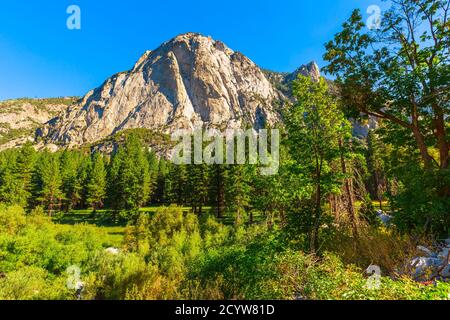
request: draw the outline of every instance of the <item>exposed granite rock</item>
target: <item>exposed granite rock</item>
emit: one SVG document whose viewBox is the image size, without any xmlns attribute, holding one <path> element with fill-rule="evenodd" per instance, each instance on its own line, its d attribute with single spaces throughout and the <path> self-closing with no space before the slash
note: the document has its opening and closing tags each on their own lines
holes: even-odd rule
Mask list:
<svg viewBox="0 0 450 320">
<path fill-rule="evenodd" d="M 0 102 L 0 150 L 16 147 L 22 145 L 28 141 L 33 141 L 34 137 L 34 131 L 41 126 L 60 113 L 65 111 L 69 105 L 74 104 L 78 98 L 68 97 L 65 98 L 31 99 L 16 99 Z"/>
<path fill-rule="evenodd" d="M 174 38 L 153 51 L 148 51 L 141 57 L 132 70 L 114 75 L 98 88 L 89 92 L 83 99 L 58 118 L 51 121 L 37 132 L 37 137 L 42 137 L 45 142 L 59 145 L 74 146 L 94 142 L 122 130 L 134 128 L 146 128 L 170 134 L 174 129 L 220 128 L 239 128 L 251 126 L 258 130 L 266 124 L 273 125 L 281 120 L 277 110 L 279 103 L 287 98 L 272 85 L 257 65 L 240 53 L 232 50 L 223 43 L 198 34 L 188 33 Z"/>
<path fill-rule="evenodd" d="M 292 85 L 293 81 L 297 79 L 299 75 L 310 76 L 314 81 L 318 81 L 321 75 L 320 70 L 316 62 L 313 61 L 309 63 L 301 66 L 291 73 L 270 71 L 271 70 L 265 70 L 263 71 L 266 76 L 273 86 L 280 91 L 287 97 L 292 100 Z"/>
</svg>

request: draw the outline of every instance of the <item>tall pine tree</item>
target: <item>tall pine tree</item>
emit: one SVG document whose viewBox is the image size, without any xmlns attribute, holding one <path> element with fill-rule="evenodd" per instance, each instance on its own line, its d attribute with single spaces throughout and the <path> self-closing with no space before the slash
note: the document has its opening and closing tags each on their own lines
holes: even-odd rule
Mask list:
<svg viewBox="0 0 450 320">
<path fill-rule="evenodd" d="M 86 189 L 86 202 L 92 207 L 94 214 L 97 209 L 103 206 L 106 195 L 106 176 L 107 174 L 102 154 L 95 153 L 92 158 L 88 171 Z"/>
</svg>

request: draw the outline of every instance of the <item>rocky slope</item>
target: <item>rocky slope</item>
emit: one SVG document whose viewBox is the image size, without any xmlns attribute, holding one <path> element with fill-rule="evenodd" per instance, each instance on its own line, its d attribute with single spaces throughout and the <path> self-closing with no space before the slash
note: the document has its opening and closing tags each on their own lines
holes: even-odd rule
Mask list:
<svg viewBox="0 0 450 320">
<path fill-rule="evenodd" d="M 0 150 L 21 145 L 26 142 L 34 139 L 34 133 L 36 129 L 67 109 L 69 105 L 73 104 L 79 99 L 68 97 L 66 98 L 34 99 L 17 99 L 0 102 Z"/>
<path fill-rule="evenodd" d="M 178 36 L 162 45 L 154 51 L 149 51 L 144 54 L 130 71 L 117 74 L 108 79 L 98 88 L 91 91 L 77 104 L 70 108 L 58 118 L 51 121 L 37 132 L 44 142 L 58 145 L 73 146 L 94 142 L 126 129 L 137 128 L 146 128 L 165 133 L 169 133 L 176 129 L 215 128 L 241 128 L 251 126 L 257 129 L 267 124 L 272 125 L 280 121 L 279 106 L 287 99 L 285 94 L 274 85 L 257 65 L 240 53 L 232 50 L 223 43 L 198 34 L 190 33 Z M 318 68 L 314 63 L 298 70 L 293 74 L 286 74 L 283 84 L 298 72 L 318 74 Z"/>
<path fill-rule="evenodd" d="M 310 76 L 313 80 L 318 80 L 321 76 L 319 68 L 315 62 L 310 62 L 309 64 L 303 65 L 293 72 L 292 73 L 280 72 L 276 72 L 268 70 L 263 70 L 266 77 L 276 89 L 283 93 L 288 99 L 292 99 L 292 82 L 297 78 L 299 74 L 306 76 Z"/>
</svg>

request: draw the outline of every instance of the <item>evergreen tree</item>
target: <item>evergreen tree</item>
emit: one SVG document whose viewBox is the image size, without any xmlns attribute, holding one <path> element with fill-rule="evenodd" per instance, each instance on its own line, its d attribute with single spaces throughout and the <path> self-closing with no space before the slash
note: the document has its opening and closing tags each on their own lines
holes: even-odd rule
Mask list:
<svg viewBox="0 0 450 320">
<path fill-rule="evenodd" d="M 61 202 L 64 197 L 62 190 L 62 178 L 60 172 L 60 163 L 58 154 L 53 154 L 45 150 L 38 158 L 34 181 L 35 181 L 35 188 L 36 200 L 49 211 L 49 215 L 52 215 L 53 211 L 61 206 Z"/>
<path fill-rule="evenodd" d="M 75 151 L 64 150 L 60 157 L 60 167 L 62 182 L 62 189 L 64 196 L 64 206 L 66 211 L 70 211 L 74 206 L 76 206 L 80 199 L 77 188 L 78 176 L 78 170 L 80 162 L 80 154 Z"/>
<path fill-rule="evenodd" d="M 140 207 L 145 204 L 148 199 L 150 190 L 150 184 L 149 165 L 144 150 L 143 146 L 139 138 L 132 134 L 127 136 L 124 145 L 120 147 L 113 157 L 111 167 L 109 174 L 109 197 L 112 207 L 117 210 L 122 210 L 135 211 Z"/>
<path fill-rule="evenodd" d="M 92 207 L 94 214 L 97 209 L 103 206 L 106 193 L 106 177 L 107 173 L 105 167 L 103 157 L 100 153 L 95 153 L 92 158 L 89 168 L 87 177 L 86 192 L 86 202 Z"/>
<path fill-rule="evenodd" d="M 225 194 L 228 210 L 235 212 L 235 221 L 237 225 L 241 224 L 247 209 L 249 209 L 250 199 L 252 188 L 251 186 L 252 182 L 251 180 L 254 174 L 254 169 L 252 165 L 244 164 L 237 165 L 227 165 L 226 183 L 225 181 L 226 188 L 226 192 Z"/>
<path fill-rule="evenodd" d="M 147 158 L 149 171 L 150 182 L 149 195 L 149 201 L 153 201 L 154 196 L 156 192 L 158 185 L 159 165 L 159 161 L 154 151 L 150 150 L 147 154 Z"/>
<path fill-rule="evenodd" d="M 223 217 L 226 205 L 225 198 L 225 191 L 226 171 L 225 166 L 221 164 L 215 164 L 210 167 L 210 198 L 212 202 L 216 215 L 219 219 Z"/>
<path fill-rule="evenodd" d="M 167 192 L 167 186 L 168 182 L 167 179 L 169 168 L 170 167 L 164 158 L 160 158 L 158 165 L 158 170 L 156 184 L 156 188 L 154 196 L 154 202 L 159 204 L 163 204 L 166 203 L 168 197 Z"/>
<path fill-rule="evenodd" d="M 17 173 L 17 150 L 9 150 L 3 153 L 3 159 L 2 164 L 0 170 L 0 200 L 5 203 L 10 204 L 20 204 L 24 205 L 23 200 L 23 191 L 21 183 L 18 178 Z"/>
<path fill-rule="evenodd" d="M 174 204 L 183 205 L 187 204 L 187 192 L 188 188 L 187 185 L 188 181 L 187 170 L 186 165 L 182 164 L 179 165 L 171 163 L 169 171 L 167 177 L 167 193 L 169 202 Z"/>
<path fill-rule="evenodd" d="M 16 173 L 16 177 L 20 186 L 19 190 L 20 194 L 18 196 L 20 199 L 19 204 L 25 207 L 29 204 L 31 200 L 32 190 L 32 180 L 36 157 L 36 152 L 31 143 L 26 143 L 20 150 L 17 158 Z"/>
<path fill-rule="evenodd" d="M 187 188 L 186 193 L 188 198 L 188 202 L 191 206 L 194 213 L 201 215 L 203 210 L 203 206 L 208 205 L 209 184 L 208 168 L 206 164 L 202 163 L 203 164 L 194 164 L 187 166 L 188 174 L 187 176 L 188 178 L 186 186 Z"/>
</svg>

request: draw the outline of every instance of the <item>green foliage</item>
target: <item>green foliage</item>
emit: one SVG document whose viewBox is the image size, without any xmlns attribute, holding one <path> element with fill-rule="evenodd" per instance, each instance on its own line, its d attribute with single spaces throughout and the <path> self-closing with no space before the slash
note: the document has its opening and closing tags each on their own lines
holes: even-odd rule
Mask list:
<svg viewBox="0 0 450 320">
<path fill-rule="evenodd" d="M 71 227 L 55 225 L 45 216 L 43 210 L 35 210 L 27 216 L 24 210 L 17 206 L 11 207 L 0 206 L 0 271 L 3 275 L 0 279 L 0 299 L 75 299 L 75 293 L 66 287 L 67 277 L 64 272 L 70 265 L 78 265 L 82 268 L 93 256 L 94 252 L 98 251 L 107 244 L 104 240 L 104 235 L 93 227 L 80 225 Z"/>
<path fill-rule="evenodd" d="M 34 177 L 35 195 L 36 195 L 35 199 L 41 204 L 48 208 L 50 215 L 56 207 L 59 207 L 64 196 L 62 189 L 63 182 L 60 170 L 59 154 L 54 154 L 46 151 L 41 153 L 38 159 Z"/>
<path fill-rule="evenodd" d="M 229 204 L 229 209 L 234 212 L 236 212 L 235 221 L 237 225 L 242 224 L 245 213 L 249 210 L 250 198 L 252 188 L 251 186 L 252 180 L 255 175 L 254 166 L 248 165 L 231 165 L 227 167 L 227 173 L 225 181 L 225 186 L 226 190 L 225 194 L 225 198 Z"/>
<path fill-rule="evenodd" d="M 297 159 L 293 164 L 295 172 L 303 173 L 303 178 L 310 187 L 310 194 L 307 207 L 311 214 L 309 231 L 311 240 L 310 247 L 313 252 L 317 249 L 319 228 L 322 222 L 322 208 L 325 200 L 329 194 L 335 192 L 341 186 L 342 172 L 333 169 L 332 164 L 341 156 L 342 142 L 349 134 L 350 127 L 348 122 L 340 111 L 334 98 L 329 92 L 327 83 L 323 78 L 316 82 L 306 76 L 299 76 L 298 80 L 294 81 L 293 88 L 293 93 L 298 102 L 286 111 L 286 125 L 288 132 L 288 145 L 293 159 Z M 298 207 L 305 207 L 301 203 Z"/>
<path fill-rule="evenodd" d="M 399 226 L 406 231 L 419 231 L 423 230 L 437 234 L 446 234 L 449 225 L 448 216 L 450 191 L 448 185 L 450 155 L 448 116 L 450 112 L 448 89 L 450 69 L 450 52 L 448 44 L 450 36 L 448 12 L 448 2 L 439 0 L 433 1 L 425 0 L 411 1 L 401 0 L 393 3 L 380 19 L 381 23 L 380 30 L 367 30 L 360 10 L 355 10 L 342 29 L 326 46 L 327 51 L 323 58 L 330 63 L 324 70 L 335 76 L 340 90 L 340 98 L 348 114 L 358 119 L 360 115 L 376 117 L 380 121 L 381 127 L 379 131 L 388 149 L 393 148 L 385 165 L 379 163 L 380 158 L 369 157 L 369 164 L 377 175 L 383 167 L 390 172 L 390 180 L 386 187 L 393 189 L 398 182 L 400 190 L 387 190 L 395 204 Z"/>
<path fill-rule="evenodd" d="M 181 205 L 187 203 L 187 184 L 188 180 L 187 171 L 186 165 L 180 164 L 182 165 L 176 165 L 167 163 L 168 167 L 169 167 L 168 174 L 166 174 L 166 185 L 165 185 L 167 197 L 168 197 L 169 203 L 172 203 Z"/>
<path fill-rule="evenodd" d="M 80 270 L 80 280 L 83 284 L 82 299 L 307 299 L 446 299 L 450 288 L 447 282 L 427 287 L 406 279 L 392 279 L 382 276 L 380 289 L 369 289 L 363 271 L 356 266 L 344 264 L 336 254 L 326 253 L 320 258 L 302 253 L 295 244 L 285 238 L 282 231 L 270 230 L 261 225 L 234 228 L 223 224 L 210 217 L 200 220 L 191 213 L 185 213 L 180 207 L 159 208 L 153 217 L 142 213 L 135 224 L 128 226 L 123 244 L 117 254 L 104 249 L 110 246 L 105 235 L 99 228 L 85 225 L 66 226 L 54 224 L 39 208 L 28 215 L 19 207 L 0 207 L 0 299 L 77 299 L 76 290 L 66 286 L 69 279 L 68 267 L 77 266 Z"/>
<path fill-rule="evenodd" d="M 106 196 L 106 183 L 107 173 L 102 155 L 98 153 L 94 154 L 88 170 L 86 190 L 87 197 L 86 201 L 90 204 L 94 211 L 98 208 L 102 208 L 104 200 Z"/>
<path fill-rule="evenodd" d="M 392 197 L 392 202 L 395 212 L 394 220 L 399 228 L 404 231 L 414 230 L 426 232 L 440 236 L 447 236 L 448 228 L 450 225 L 450 200 L 448 196 L 440 194 L 439 190 L 445 185 L 450 185 L 450 175 L 445 172 L 425 172 L 414 163 L 410 163 L 407 167 L 403 167 L 397 174 L 398 179 L 398 186 L 396 192 Z M 440 187 L 438 182 L 444 184 Z"/>
<path fill-rule="evenodd" d="M 113 156 L 109 174 L 108 182 L 110 201 L 113 208 L 117 210 L 129 210 L 134 211 L 145 204 L 150 195 L 150 184 L 149 165 L 146 156 L 144 152 L 142 143 L 137 136 L 131 135 L 126 138 L 125 145 L 117 151 L 117 153 Z"/>
<path fill-rule="evenodd" d="M 20 206 L 7 207 L 3 205 L 0 208 L 0 232 L 8 234 L 14 234 L 18 232 L 26 223 L 25 214 L 24 210 Z"/>
</svg>

